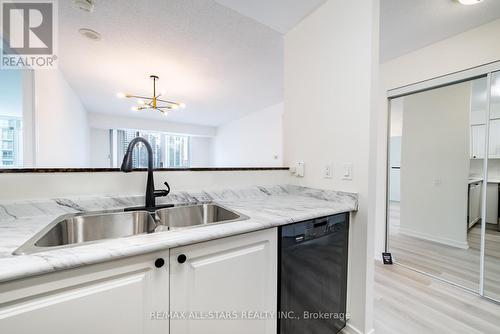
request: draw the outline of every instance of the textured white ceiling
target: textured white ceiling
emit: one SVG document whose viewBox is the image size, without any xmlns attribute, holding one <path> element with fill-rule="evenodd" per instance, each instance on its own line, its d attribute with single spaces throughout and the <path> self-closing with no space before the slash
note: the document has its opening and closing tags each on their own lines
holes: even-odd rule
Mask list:
<svg viewBox="0 0 500 334">
<path fill-rule="evenodd" d="M 59 1 L 60 13 L 59 65 L 69 83 L 80 97 L 88 111 L 204 125 L 216 126 L 282 101 L 283 97 L 283 39 L 280 33 L 211 0 L 108 0 L 97 2 L 94 13 L 87 13 L 75 8 L 72 1 Z M 167 118 L 156 112 L 135 112 L 130 110 L 132 105 L 129 101 L 117 99 L 116 92 L 123 91 L 138 94 L 151 94 L 151 82 L 148 76 L 153 73 L 160 76 L 160 87 L 168 92 L 165 97 L 188 104 L 186 110 L 172 111 Z M 101 33 L 103 41 L 97 42 L 89 40 L 78 34 L 79 28 L 91 28 Z"/>
<path fill-rule="evenodd" d="M 482 3 L 472 6 L 462 6 L 455 0 L 381 0 L 380 34 L 381 38 L 380 48 L 381 52 L 381 63 L 402 55 L 479 26 L 500 17 L 500 0 L 486 0 Z"/>
<path fill-rule="evenodd" d="M 214 0 L 221 4 L 272 28 L 284 34 L 300 22 L 305 17 L 321 5 L 327 0 Z"/>
</svg>

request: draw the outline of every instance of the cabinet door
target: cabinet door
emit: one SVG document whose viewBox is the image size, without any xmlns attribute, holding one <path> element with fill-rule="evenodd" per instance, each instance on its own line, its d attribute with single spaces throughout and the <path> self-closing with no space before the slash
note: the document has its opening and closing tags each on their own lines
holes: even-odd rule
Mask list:
<svg viewBox="0 0 500 334">
<path fill-rule="evenodd" d="M 487 203 L 486 222 L 489 223 L 494 224 L 498 224 L 498 205 L 499 187 L 498 183 L 488 183 L 487 188 Z"/>
<path fill-rule="evenodd" d="M 168 262 L 168 252 L 135 258 L 42 276 L 8 284 L 0 285 L 0 333 L 75 334 L 104 333 L 136 334 L 141 333 L 168 334 L 168 321 L 152 320 L 152 318 L 162 318 L 157 312 L 168 312 L 168 284 L 169 274 L 166 266 L 158 269 L 154 265 L 155 258 L 162 256 Z"/>
<path fill-rule="evenodd" d="M 244 312 L 277 312 L 277 229 L 271 229 L 178 248 L 171 250 L 170 304 L 173 317 L 170 323 L 171 334 L 276 334 L 275 313 L 266 318 L 264 313 L 261 320 L 249 319 L 257 314 L 248 314 L 247 320 L 242 318 Z M 186 317 L 179 320 L 181 315 Z M 205 319 L 212 317 L 216 320 Z"/>
<path fill-rule="evenodd" d="M 485 126 L 484 124 L 482 125 L 473 125 L 471 128 L 471 158 L 477 159 L 484 158 L 485 148 Z"/>
<path fill-rule="evenodd" d="M 482 188 L 481 183 L 477 183 L 479 184 L 471 184 L 469 187 L 469 228 L 481 218 L 481 190 Z"/>
<path fill-rule="evenodd" d="M 492 119 L 490 122 L 490 134 L 489 132 L 490 138 L 489 146 L 490 158 L 499 158 L 500 156 L 500 119 Z"/>
</svg>

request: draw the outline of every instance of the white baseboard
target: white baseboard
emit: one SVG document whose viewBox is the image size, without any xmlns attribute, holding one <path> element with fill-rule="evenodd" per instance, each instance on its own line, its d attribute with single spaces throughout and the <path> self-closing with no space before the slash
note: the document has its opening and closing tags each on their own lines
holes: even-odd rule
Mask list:
<svg viewBox="0 0 500 334">
<path fill-rule="evenodd" d="M 439 243 L 458 248 L 464 249 L 468 249 L 469 247 L 468 242 L 465 241 L 463 242 L 458 241 L 446 238 L 439 237 L 432 235 L 407 229 L 401 227 L 399 231 L 400 234 L 421 239 L 425 240 Z"/>
<path fill-rule="evenodd" d="M 341 333 L 344 334 L 374 334 L 376 330 L 372 329 L 365 333 L 364 333 L 353 326 L 349 323 L 347 323 L 346 327 L 343 329 Z"/>
</svg>

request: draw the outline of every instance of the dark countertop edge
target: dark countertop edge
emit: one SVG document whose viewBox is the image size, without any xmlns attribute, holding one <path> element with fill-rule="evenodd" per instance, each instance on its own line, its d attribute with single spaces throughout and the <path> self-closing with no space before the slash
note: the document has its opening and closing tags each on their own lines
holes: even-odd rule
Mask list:
<svg viewBox="0 0 500 334">
<path fill-rule="evenodd" d="M 0 174 L 17 173 L 87 173 L 110 172 L 121 172 L 119 168 L 22 168 L 4 169 L 0 168 Z M 163 168 L 155 169 L 155 172 L 165 172 L 188 171 L 198 172 L 215 171 L 266 171 L 289 170 L 289 167 L 200 167 L 198 168 Z M 143 172 L 148 170 L 145 168 L 138 169 L 134 169 L 133 172 Z"/>
</svg>

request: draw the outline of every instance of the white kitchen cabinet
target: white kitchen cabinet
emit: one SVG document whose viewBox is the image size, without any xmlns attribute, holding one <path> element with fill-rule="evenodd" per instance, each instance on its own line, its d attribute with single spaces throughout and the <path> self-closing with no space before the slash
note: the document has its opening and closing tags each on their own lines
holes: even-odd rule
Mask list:
<svg viewBox="0 0 500 334">
<path fill-rule="evenodd" d="M 486 222 L 493 224 L 498 224 L 498 214 L 499 192 L 499 183 L 488 183 L 487 188 L 487 201 L 486 218 Z"/>
<path fill-rule="evenodd" d="M 172 319 L 170 323 L 171 334 L 276 334 L 276 319 L 270 317 L 259 320 L 241 319 L 242 312 L 276 312 L 277 306 L 277 228 L 266 230 L 172 249 L 170 255 L 171 270 L 170 285 L 170 306 L 174 316 L 183 314 L 188 316 L 182 319 Z M 219 317 L 215 320 L 196 320 L 203 317 Z M 227 319 L 220 319 L 224 314 Z"/>
<path fill-rule="evenodd" d="M 168 251 L 140 256 L 26 279 L 0 285 L 0 333 L 74 334 L 105 333 L 136 334 L 168 334 L 170 324 L 165 320 L 151 320 L 152 314 L 159 318 L 162 312 L 168 312 L 169 302 L 169 272 L 166 264 L 160 268 L 156 268 L 154 264 L 157 258 L 164 258 L 167 264 L 169 255 Z"/>
<path fill-rule="evenodd" d="M 476 159 L 483 159 L 485 150 L 485 138 L 486 134 L 485 129 L 485 124 L 479 125 L 471 125 L 471 158 Z M 490 121 L 489 158 L 500 158 L 500 119 L 493 119 Z"/>
<path fill-rule="evenodd" d="M 482 159 L 484 158 L 485 150 L 485 136 L 486 134 L 485 129 L 485 125 L 483 124 L 481 125 L 475 125 L 471 126 L 471 158 L 476 159 Z"/>
<path fill-rule="evenodd" d="M 489 148 L 489 157 L 492 158 L 499 158 L 500 156 L 500 119 L 493 119 L 491 120 L 490 121 L 490 130 L 489 137 L 490 135 Z"/>
<path fill-rule="evenodd" d="M 472 227 L 475 223 L 479 221 L 481 217 L 481 198 L 482 186 L 482 182 L 477 182 L 479 183 L 474 183 L 469 185 L 469 211 L 468 209 L 469 217 L 468 228 Z"/>
</svg>

